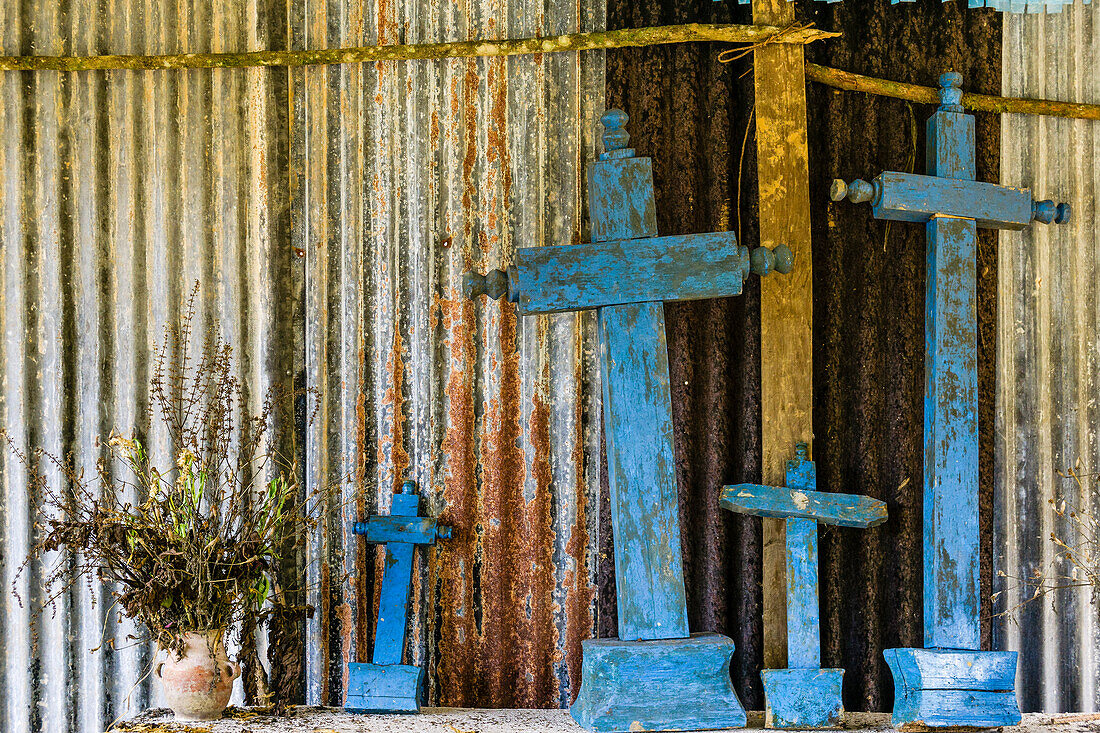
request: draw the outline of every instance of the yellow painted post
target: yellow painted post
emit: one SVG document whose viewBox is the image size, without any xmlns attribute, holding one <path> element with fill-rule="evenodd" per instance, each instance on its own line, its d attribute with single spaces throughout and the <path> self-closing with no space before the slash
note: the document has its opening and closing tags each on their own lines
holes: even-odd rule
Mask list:
<svg viewBox="0 0 1100 733">
<path fill-rule="evenodd" d="M 798 442 L 812 442 L 812 291 L 809 208 L 807 134 L 804 53 L 802 45 L 771 44 L 755 50 L 754 65 L 760 244 L 771 247 L 786 243 L 795 255 L 795 270 L 785 278 L 761 279 L 761 388 L 763 484 L 782 485 L 786 460 Z M 782 520 L 764 519 L 764 668 L 786 668 L 786 599 L 784 526 Z M 784 0 L 752 0 L 753 23 L 785 27 L 794 22 L 794 4 Z"/>
</svg>

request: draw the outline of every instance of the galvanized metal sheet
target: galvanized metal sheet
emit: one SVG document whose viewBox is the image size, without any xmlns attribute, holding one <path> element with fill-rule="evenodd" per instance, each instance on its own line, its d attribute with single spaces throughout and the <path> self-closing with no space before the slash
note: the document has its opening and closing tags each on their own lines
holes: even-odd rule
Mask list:
<svg viewBox="0 0 1100 733">
<path fill-rule="evenodd" d="M 287 98 L 285 70 L 207 70 L 180 72 L 7 73 L 0 75 L 0 369 L 0 420 L 22 443 L 59 453 L 71 451 L 77 466 L 90 473 L 103 449 L 96 437 L 137 427 L 156 456 L 168 454 L 167 437 L 146 416 L 150 352 L 196 279 L 201 281 L 200 321 L 216 315 L 236 351 L 238 367 L 255 410 L 268 384 L 291 376 L 293 339 L 288 338 L 291 250 L 287 226 L 286 129 L 277 111 Z M 21 607 L 5 589 L 1 610 L 4 696 L 0 702 L 0 727 L 9 731 L 101 731 L 114 719 L 158 702 L 158 693 L 146 671 L 153 649 L 125 640 L 133 625 L 116 626 L 105 586 L 78 584 L 53 614 L 34 619 L 31 610 L 41 602 L 40 579 L 49 567 L 35 564 L 16 581 L 25 601 Z M 0 4 L 0 54 L 172 53 L 185 50 L 238 51 L 272 44 L 271 19 L 286 11 L 276 3 L 225 1 L 151 4 L 137 0 L 78 0 L 65 4 L 34 0 Z M 37 508 L 28 504 L 25 472 L 5 451 L 0 458 L 3 582 L 10 587 L 35 531 Z M 118 639 L 117 647 L 90 654 L 105 632 Z"/>
<path fill-rule="evenodd" d="M 1008 576 L 995 578 L 999 609 L 1018 610 L 995 621 L 995 647 L 1019 650 L 1018 688 L 1022 710 L 1095 710 L 1099 705 L 1100 630 L 1093 593 L 1087 588 L 1062 591 L 1018 608 L 1031 594 L 1022 582 L 1035 571 L 1050 572 L 1058 550 L 1051 538 L 1052 532 L 1066 539 L 1072 522 L 1054 511 L 1063 499 L 1069 508 L 1096 515 L 1100 510 L 1097 475 L 1100 470 L 1100 402 L 1100 352 L 1098 310 L 1100 291 L 1100 232 L 1095 225 L 1100 214 L 1100 124 L 1090 121 L 1019 115 L 1002 116 L 1002 184 L 1031 187 L 1036 196 L 1070 202 L 1074 210 L 1070 224 L 1054 227 L 1036 225 L 1024 232 L 1000 234 L 997 389 L 995 555 L 997 570 Z M 1100 7 L 1078 4 L 1057 16 L 1004 18 L 1003 87 L 1005 95 L 1097 103 L 1100 98 Z M 1056 563 L 1056 572 L 1069 572 L 1069 564 Z M 1081 483 L 1065 474 L 1075 470 Z"/>
<path fill-rule="evenodd" d="M 549 706 L 569 704 L 579 671 L 580 641 L 594 632 L 594 547 L 598 537 L 599 437 L 598 374 L 592 316 L 577 313 L 518 319 L 511 305 L 463 300 L 460 283 L 463 271 L 506 266 L 518 247 L 581 241 L 583 165 L 593 157 L 603 93 L 602 53 L 399 62 L 293 70 L 292 213 L 295 246 L 301 248 L 305 298 L 304 374 L 324 395 L 320 416 L 307 435 L 308 476 L 312 486 L 339 480 L 341 497 L 327 509 L 326 532 L 311 545 L 307 567 L 318 611 L 307 626 L 307 701 L 341 704 L 349 662 L 369 659 L 381 555 L 350 534 L 350 522 L 370 512 L 387 512 L 393 489 L 406 477 L 419 481 L 427 511 L 456 528 L 454 538 L 427 551 L 414 589 L 408 658 L 428 665 L 430 702 L 443 705 Z M 412 0 L 390 3 L 308 1 L 291 16 L 292 46 L 307 48 L 561 33 L 602 28 L 602 3 Z"/>
</svg>

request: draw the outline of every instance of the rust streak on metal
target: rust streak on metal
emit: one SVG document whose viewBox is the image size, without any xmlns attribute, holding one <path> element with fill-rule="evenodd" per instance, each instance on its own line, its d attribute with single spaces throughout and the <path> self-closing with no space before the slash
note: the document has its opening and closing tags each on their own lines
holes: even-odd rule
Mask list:
<svg viewBox="0 0 1100 733">
<path fill-rule="evenodd" d="M 320 584 L 320 608 L 315 611 L 323 619 L 330 619 L 332 590 L 330 566 L 327 562 L 321 561 L 320 573 L 321 577 Z M 320 687 L 324 704 L 331 704 L 328 700 L 328 692 L 330 685 L 329 667 L 326 663 L 320 670 Z M 330 653 L 329 634 L 324 634 L 321 640 L 321 649 L 322 659 L 331 659 Z"/>
<path fill-rule="evenodd" d="M 386 368 L 389 381 L 383 396 L 382 404 L 388 406 L 391 413 L 390 430 L 380 436 L 378 450 L 378 462 L 382 468 L 390 467 L 392 485 L 389 490 L 396 490 L 405 477 L 409 464 L 409 455 L 404 446 L 404 427 L 406 419 L 404 411 L 405 396 L 403 391 L 404 377 L 403 343 L 400 329 L 395 327 L 393 333 L 393 341 L 387 360 Z M 399 322 L 395 312 L 394 323 Z"/>
<path fill-rule="evenodd" d="M 539 707 L 556 698 L 558 685 L 554 675 L 554 665 L 558 639 L 554 619 L 555 612 L 553 596 L 548 590 L 554 588 L 554 539 L 551 490 L 552 480 L 550 457 L 550 409 L 544 397 L 549 392 L 550 376 L 549 364 L 544 361 L 538 385 L 533 395 L 529 427 L 529 442 L 534 454 L 531 461 L 535 489 L 534 498 L 525 505 L 525 533 L 529 558 L 522 564 L 528 569 L 523 590 L 529 610 L 526 615 L 531 625 L 522 640 L 524 652 L 521 658 L 527 671 L 522 680 L 523 693 L 520 700 L 521 707 Z M 548 316 L 540 316 L 538 325 L 540 340 L 545 340 Z"/>
<path fill-rule="evenodd" d="M 347 662 L 351 660 L 351 647 L 352 637 L 351 630 L 354 623 L 352 609 L 347 602 L 336 605 L 334 618 L 338 621 L 340 629 L 341 659 L 345 662 L 341 665 L 342 683 L 340 688 L 345 697 L 348 685 L 349 668 Z M 341 704 L 345 701 L 341 700 Z"/>
<path fill-rule="evenodd" d="M 490 119 L 487 128 L 487 157 L 490 164 L 499 166 L 502 176 L 502 198 L 498 206 L 490 207 L 488 224 L 491 230 L 496 228 L 495 215 L 503 215 L 510 210 L 512 181 L 511 175 L 510 154 L 507 139 L 507 62 L 505 58 L 489 59 L 488 86 L 491 91 L 491 100 Z"/>
<path fill-rule="evenodd" d="M 439 305 L 444 347 L 447 356 L 445 396 L 447 410 L 446 431 L 441 444 L 444 457 L 444 486 L 440 488 L 446 504 L 439 520 L 456 528 L 453 539 L 439 545 L 431 557 L 430 575 L 438 580 L 432 584 L 431 608 L 435 618 L 436 652 L 432 660 L 438 692 L 434 702 L 443 705 L 470 705 L 475 697 L 470 691 L 481 682 L 477 664 L 478 645 L 474 615 L 473 570 L 479 543 L 475 528 L 477 521 L 477 461 L 475 449 L 475 416 L 472 387 L 472 375 L 476 359 L 474 303 L 466 299 L 453 287 Z M 452 257 L 463 258 L 457 252 Z"/>
<path fill-rule="evenodd" d="M 362 573 L 354 573 L 350 579 L 350 592 L 354 595 L 357 611 L 355 615 L 356 649 L 357 658 L 361 661 L 368 659 L 371 646 L 371 618 L 366 579 Z M 361 389 L 357 395 L 355 404 L 356 418 L 356 445 L 355 486 L 365 487 L 367 478 L 366 458 L 368 413 L 367 391 Z M 357 569 L 366 567 L 369 548 L 364 537 L 351 534 L 349 552 L 355 553 Z M 368 352 L 360 334 L 357 350 L 358 384 L 363 385 L 368 374 L 367 357 Z M 354 505 L 356 518 L 365 517 L 371 509 L 366 498 L 374 493 L 363 490 L 355 493 Z"/>
<path fill-rule="evenodd" d="M 566 547 L 566 553 L 574 564 L 574 568 L 566 573 L 564 579 L 566 590 L 565 602 L 566 636 L 564 647 L 570 685 L 573 699 L 579 690 L 582 655 L 581 641 L 593 635 L 594 631 L 593 603 L 597 590 L 589 581 L 589 568 L 588 495 L 583 468 L 585 464 L 583 452 L 585 441 L 584 434 L 583 403 L 578 399 L 574 405 L 574 423 L 577 427 L 573 442 L 573 465 L 577 467 L 574 491 L 577 501 L 575 518 Z M 581 365 L 577 361 L 575 377 L 580 384 L 583 376 Z"/>
<path fill-rule="evenodd" d="M 499 380 L 496 394 L 490 395 L 484 405 L 484 415 L 479 437 L 483 455 L 481 480 L 483 520 L 482 601 L 483 611 L 481 654 L 490 697 L 505 707 L 521 706 L 525 664 L 520 639 L 531 636 L 532 624 L 526 612 L 526 594 L 522 592 L 530 574 L 531 541 L 517 507 L 523 506 L 525 463 L 521 444 L 521 392 L 516 313 L 511 303 L 495 304 L 500 362 L 493 371 Z"/>
</svg>

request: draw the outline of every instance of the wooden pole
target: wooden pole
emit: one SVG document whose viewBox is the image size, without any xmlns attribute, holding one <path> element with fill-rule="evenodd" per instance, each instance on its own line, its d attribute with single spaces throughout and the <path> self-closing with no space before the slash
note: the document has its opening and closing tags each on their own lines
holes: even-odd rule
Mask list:
<svg viewBox="0 0 1100 733">
<path fill-rule="evenodd" d="M 756 48 L 754 65 L 760 244 L 765 246 L 788 245 L 795 254 L 795 270 L 786 276 L 761 279 L 761 389 L 763 484 L 781 485 L 785 477 L 785 460 L 794 457 L 796 443 L 812 441 L 812 293 L 808 177 L 807 127 L 804 52 L 800 46 L 770 44 Z M 774 669 L 787 667 L 785 535 L 782 519 L 764 519 L 763 577 L 764 667 Z M 786 27 L 794 23 L 794 4 L 784 0 L 752 0 L 754 23 Z"/>
<path fill-rule="evenodd" d="M 938 92 L 936 88 L 880 79 L 810 63 L 805 66 L 806 79 L 836 88 L 930 104 L 939 104 Z M 1049 100 L 1002 97 L 968 93 L 964 93 L 961 102 L 967 110 L 1000 113 L 1019 113 L 1100 120 L 1100 105 Z"/>
<path fill-rule="evenodd" d="M 804 44 L 841 35 L 806 27 L 786 27 L 719 24 L 684 24 L 677 25 L 570 34 L 535 38 L 468 41 L 296 51 L 256 51 L 240 53 L 185 54 L 144 56 L 136 55 L 109 55 L 86 57 L 62 56 L 0 56 L 0 71 L 31 70 L 74 71 L 125 69 L 235 68 L 273 66 L 286 67 L 402 60 L 506 56 L 528 54 L 566 52 L 696 42 L 717 42 L 773 45 Z"/>
</svg>

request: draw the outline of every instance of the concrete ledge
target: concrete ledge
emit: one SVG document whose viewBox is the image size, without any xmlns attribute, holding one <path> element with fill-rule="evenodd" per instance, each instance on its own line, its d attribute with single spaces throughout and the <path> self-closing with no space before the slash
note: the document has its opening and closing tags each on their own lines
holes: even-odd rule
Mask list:
<svg viewBox="0 0 1100 733">
<path fill-rule="evenodd" d="M 567 710 L 486 710 L 439 708 L 425 708 L 420 715 L 371 715 L 346 713 L 342 709 L 301 707 L 292 709 L 288 717 L 276 718 L 261 709 L 231 708 L 221 721 L 200 723 L 181 723 L 174 721 L 169 710 L 152 710 L 132 720 L 119 723 L 112 731 L 132 733 L 576 733 L 584 731 L 570 718 Z M 1100 714 L 1024 714 L 1021 725 L 995 729 L 1008 733 L 1097 733 L 1100 729 Z M 886 713 L 844 713 L 843 728 L 847 730 L 883 733 L 895 730 L 890 725 L 890 715 Z M 755 730 L 763 728 L 763 712 L 749 712 L 748 727 Z"/>
</svg>

